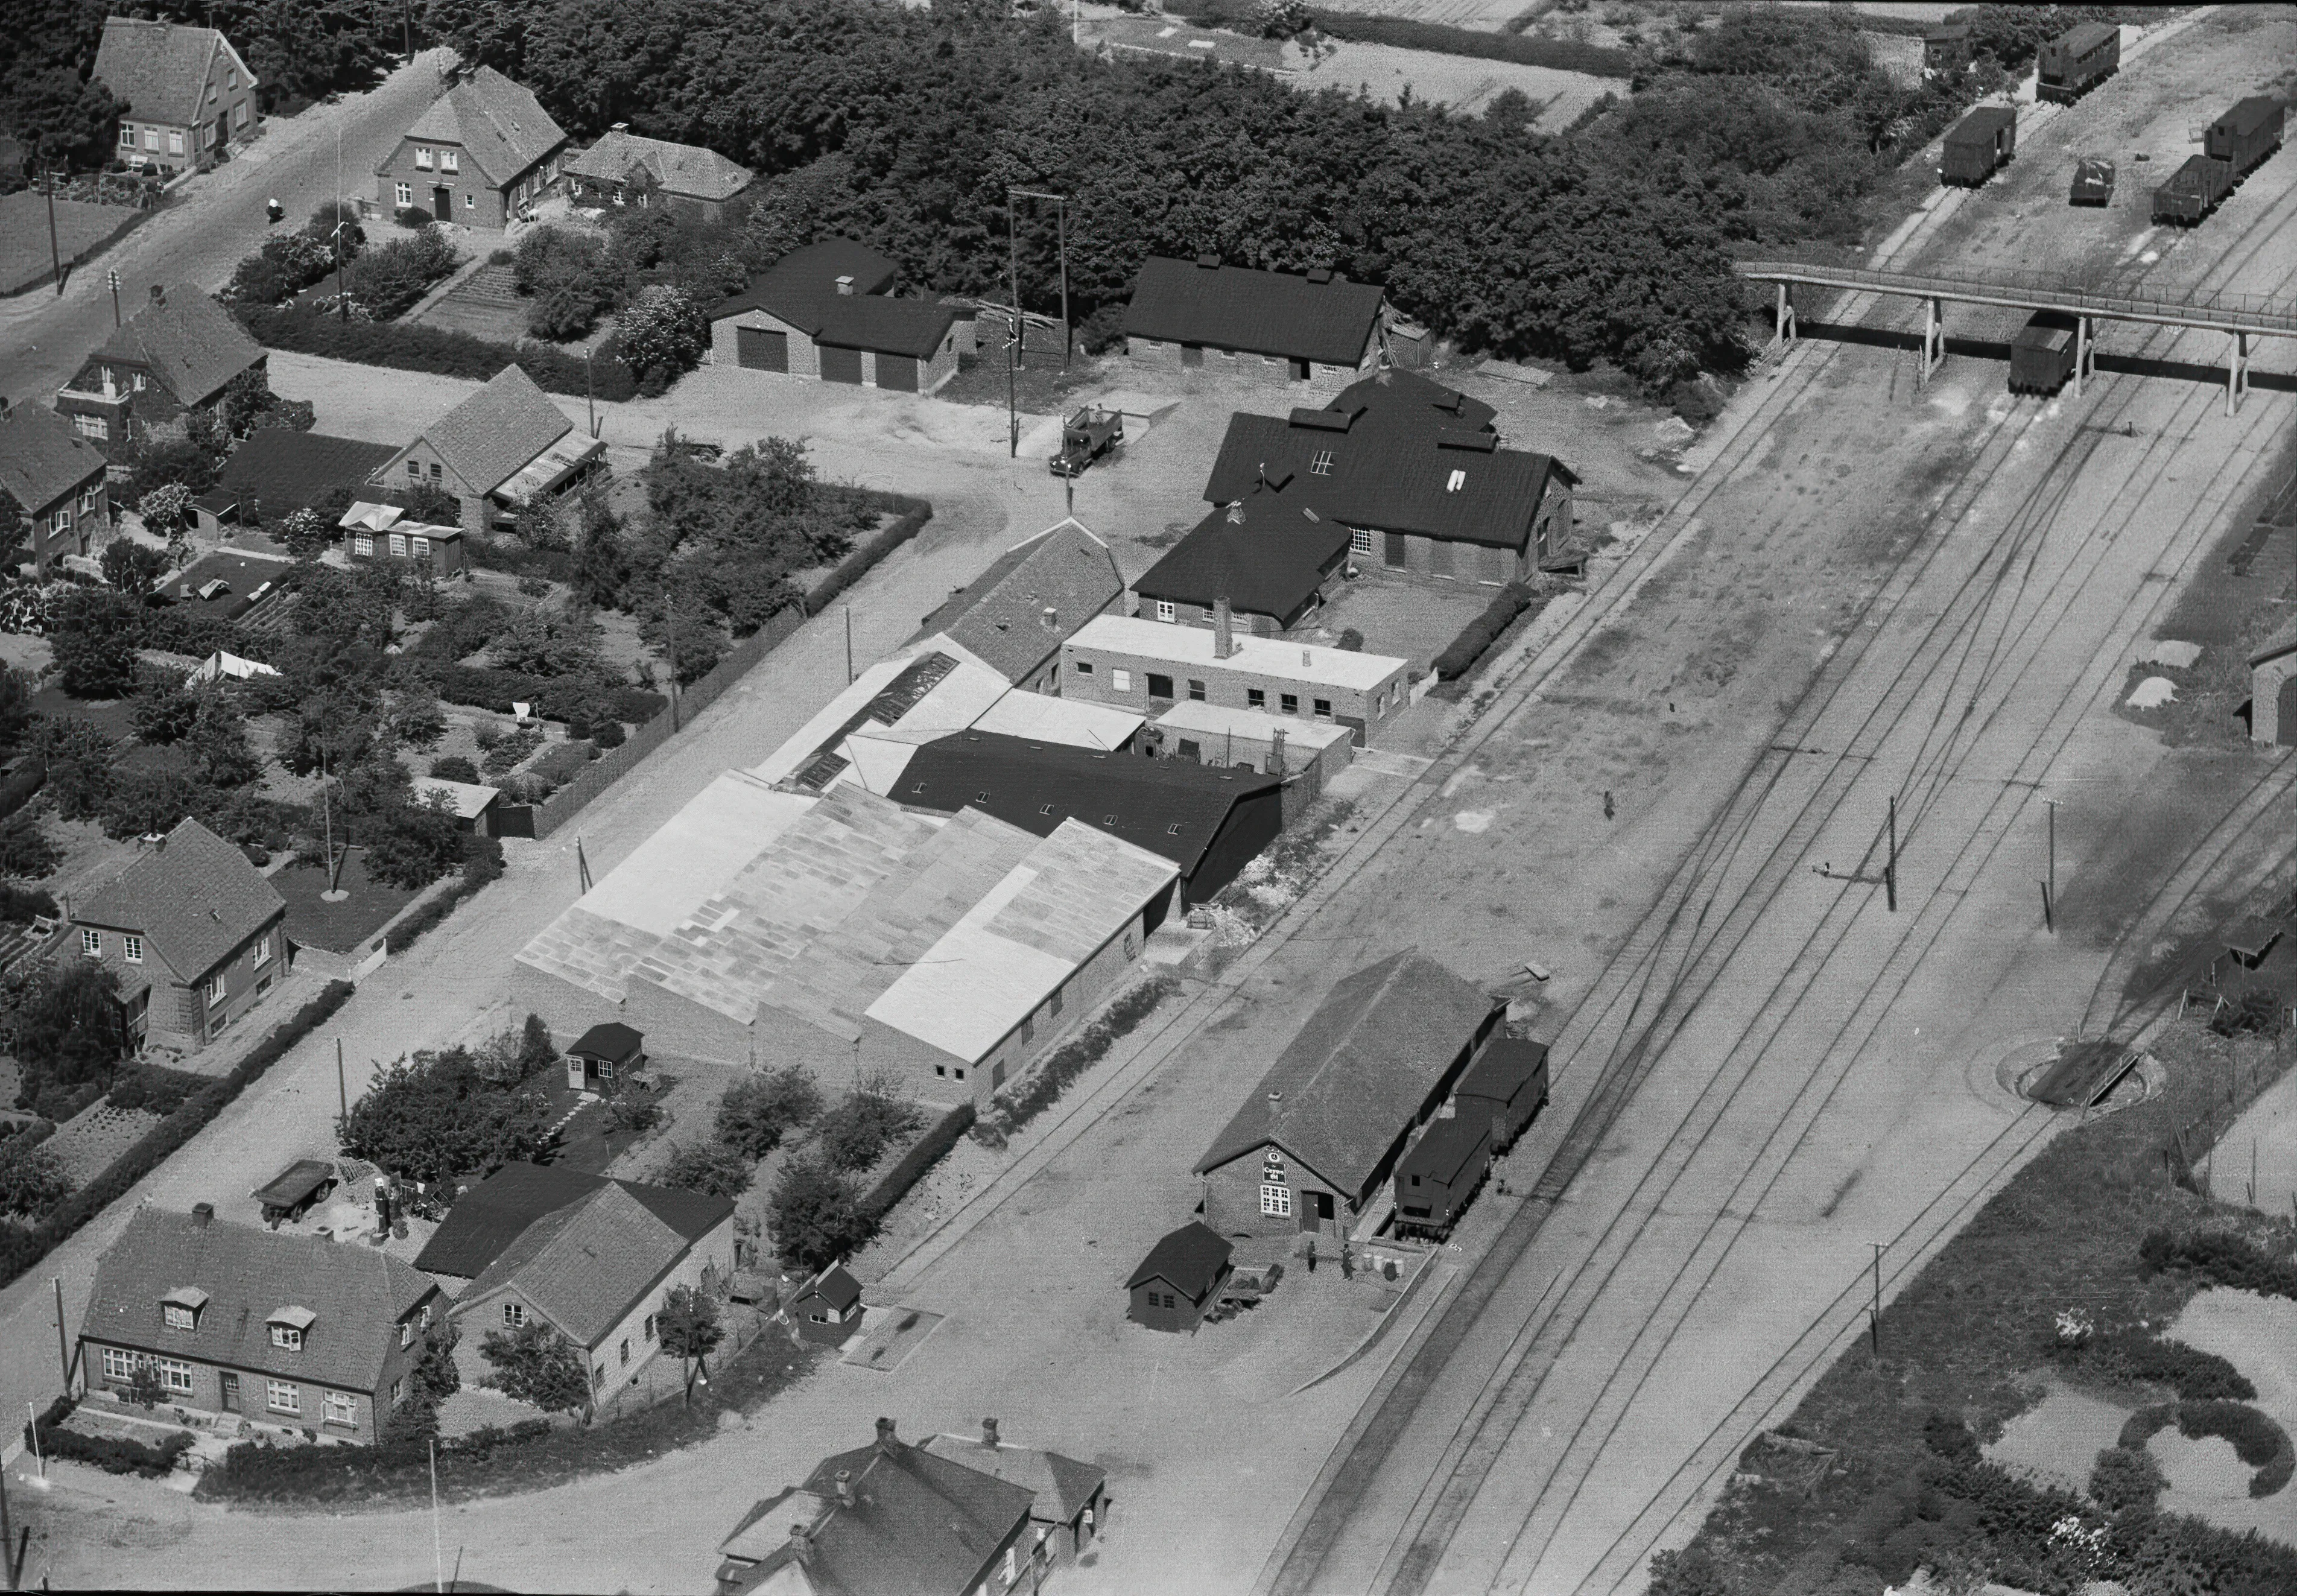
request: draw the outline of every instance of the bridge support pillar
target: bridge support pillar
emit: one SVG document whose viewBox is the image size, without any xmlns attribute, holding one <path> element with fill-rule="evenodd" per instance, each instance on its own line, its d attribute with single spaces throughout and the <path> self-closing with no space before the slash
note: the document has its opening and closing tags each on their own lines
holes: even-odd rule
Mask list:
<svg viewBox="0 0 2297 1596">
<path fill-rule="evenodd" d="M 1796 313 L 1792 301 L 1791 283 L 1781 281 L 1777 285 L 1777 302 L 1775 317 L 1776 339 L 1782 350 L 1791 345 L 1798 334 Z"/>
<path fill-rule="evenodd" d="M 2233 342 L 2228 369 L 2228 383 L 2227 399 L 2227 415 L 2235 415 L 2241 399 L 2249 391 L 2249 335 L 2245 333 L 2236 332 L 2230 334 Z"/>
<path fill-rule="evenodd" d="M 2078 399 L 2081 395 L 2085 380 L 2095 373 L 2095 337 L 2092 317 L 2079 315 L 2077 318 L 2077 360 L 2073 374 L 2073 394 Z"/>
<path fill-rule="evenodd" d="M 1920 380 L 1925 385 L 1945 358 L 1941 300 L 1927 297 L 1924 300 L 1924 326 L 1922 339 Z"/>
</svg>

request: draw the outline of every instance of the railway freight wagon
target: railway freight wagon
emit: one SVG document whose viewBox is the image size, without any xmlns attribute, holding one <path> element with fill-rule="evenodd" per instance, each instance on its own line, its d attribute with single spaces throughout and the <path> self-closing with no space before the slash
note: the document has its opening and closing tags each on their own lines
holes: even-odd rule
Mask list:
<svg viewBox="0 0 2297 1596">
<path fill-rule="evenodd" d="M 2111 204 L 2116 183 L 2115 163 L 2097 157 L 2085 157 L 2077 163 L 2070 191 L 2070 203 L 2078 206 L 2104 207 Z"/>
<path fill-rule="evenodd" d="M 2153 221 L 2188 226 L 2196 226 L 2217 208 L 2231 188 L 2231 164 L 2204 155 L 2194 155 L 2153 192 Z"/>
<path fill-rule="evenodd" d="M 1972 111 L 1946 135 L 1940 168 L 1941 184 L 1976 187 L 1984 184 L 1997 169 L 2015 157 L 2016 114 L 2014 107 L 1982 106 Z"/>
<path fill-rule="evenodd" d="M 2068 104 L 2119 70 L 2120 29 L 2112 24 L 2084 24 L 2041 45 L 2038 57 L 2038 98 L 2048 102 Z"/>
<path fill-rule="evenodd" d="M 2072 375 L 2077 357 L 2075 317 L 2067 312 L 2046 309 L 2036 312 L 2012 343 L 2008 389 L 2013 392 L 2054 394 Z"/>
<path fill-rule="evenodd" d="M 2228 186 L 2238 185 L 2247 174 L 2281 146 L 2285 111 L 2280 102 L 2267 95 L 2245 98 L 2210 126 L 2205 136 L 2204 152 L 2209 159 L 2229 165 Z"/>
</svg>

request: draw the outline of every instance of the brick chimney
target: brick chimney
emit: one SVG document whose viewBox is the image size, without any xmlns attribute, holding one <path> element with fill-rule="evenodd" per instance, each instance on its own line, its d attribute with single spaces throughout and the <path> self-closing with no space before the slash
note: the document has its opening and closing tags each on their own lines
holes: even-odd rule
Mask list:
<svg viewBox="0 0 2297 1596">
<path fill-rule="evenodd" d="M 854 292 L 855 279 L 852 275 L 839 276 L 836 280 L 837 292 L 842 296 L 852 296 Z"/>
<path fill-rule="evenodd" d="M 1273 731 L 1269 762 L 1269 773 L 1280 777 L 1287 775 L 1286 754 L 1286 730 L 1280 727 Z"/>
<path fill-rule="evenodd" d="M 1213 620 L 1214 656 L 1216 660 L 1226 660 L 1235 653 L 1232 616 L 1230 600 L 1223 596 L 1215 599 Z"/>
<path fill-rule="evenodd" d="M 794 1522 L 790 1527 L 790 1549 L 794 1559 L 802 1563 L 809 1560 L 811 1553 L 811 1535 L 808 1526 L 802 1522 Z"/>
<path fill-rule="evenodd" d="M 612 124 L 610 128 L 610 131 L 616 134 L 627 134 L 629 128 L 627 121 Z"/>
<path fill-rule="evenodd" d="M 855 1500 L 852 1484 L 852 1475 L 850 1470 L 840 1469 L 836 1477 L 836 1493 L 841 1506 L 852 1508 L 854 1504 Z"/>
<path fill-rule="evenodd" d="M 876 1421 L 877 1444 L 880 1453 L 889 1457 L 896 1455 L 900 1446 L 896 1435 L 895 1421 L 889 1418 L 880 1417 Z"/>
<path fill-rule="evenodd" d="M 155 284 L 150 286 L 149 298 L 151 305 L 159 308 L 165 308 L 165 292 L 162 285 Z"/>
<path fill-rule="evenodd" d="M 984 1418 L 981 1420 L 983 1436 L 982 1444 L 985 1447 L 993 1451 L 1000 1446 L 999 1421 L 994 1418 Z"/>
<path fill-rule="evenodd" d="M 1058 609 L 1054 606 L 1044 606 L 1041 614 L 1041 619 L 1044 629 L 1049 631 L 1058 631 L 1059 624 Z"/>
<path fill-rule="evenodd" d="M 206 1228 L 211 1223 L 215 1211 L 212 1204 L 202 1202 L 194 1205 L 191 1212 L 192 1222 L 195 1228 Z"/>
</svg>

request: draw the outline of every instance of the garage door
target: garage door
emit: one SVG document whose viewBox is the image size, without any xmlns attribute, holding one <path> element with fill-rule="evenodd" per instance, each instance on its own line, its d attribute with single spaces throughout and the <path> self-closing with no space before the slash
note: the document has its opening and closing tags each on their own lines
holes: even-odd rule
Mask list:
<svg viewBox="0 0 2297 1596">
<path fill-rule="evenodd" d="M 789 370 L 787 333 L 780 331 L 737 326 L 737 364 L 744 367 L 786 373 Z"/>
<path fill-rule="evenodd" d="M 858 384 L 862 381 L 861 355 L 860 350 L 823 346 L 819 350 L 822 379 L 828 381 Z"/>
<path fill-rule="evenodd" d="M 919 362 L 914 358 L 881 353 L 877 358 L 877 382 L 879 388 L 916 392 L 919 386 Z"/>
</svg>

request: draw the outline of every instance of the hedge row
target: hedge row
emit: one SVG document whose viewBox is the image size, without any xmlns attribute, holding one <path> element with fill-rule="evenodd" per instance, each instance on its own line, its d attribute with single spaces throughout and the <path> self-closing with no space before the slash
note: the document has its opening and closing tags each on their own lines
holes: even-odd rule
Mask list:
<svg viewBox="0 0 2297 1596">
<path fill-rule="evenodd" d="M 140 1109 L 164 1116 L 175 1112 L 209 1082 L 205 1077 L 154 1065 L 134 1064 L 115 1073 L 108 1097 L 109 1106 L 118 1110 Z"/>
<path fill-rule="evenodd" d="M 578 396 L 586 393 L 586 362 L 551 346 L 525 342 L 512 346 L 445 329 L 417 325 L 342 320 L 316 312 L 237 304 L 230 309 L 252 336 L 266 347 L 367 365 L 485 382 L 515 363 L 546 391 Z M 637 378 L 621 359 L 608 355 L 589 363 L 589 379 L 598 399 L 625 401 L 637 397 Z"/>
<path fill-rule="evenodd" d="M 1634 77 L 1634 57 L 1626 51 L 1569 40 L 1524 34 L 1479 31 L 1395 16 L 1310 8 L 1315 29 L 1329 37 L 1577 72 L 1609 78 L 1628 79 Z"/>
<path fill-rule="evenodd" d="M 2150 1384 L 2168 1386 L 2187 1401 L 2219 1399 L 2252 1400 L 2258 1394 L 2252 1383 L 2226 1359 L 2173 1340 L 2159 1339 L 2144 1331 L 2132 1329 L 2099 1337 L 2081 1347 L 2059 1347 L 2058 1361 L 2071 1370 L 2123 1384 Z"/>
<path fill-rule="evenodd" d="M 249 1441 L 230 1446 L 222 1463 L 210 1472 L 202 1487 L 229 1497 L 266 1501 L 328 1500 L 354 1495 L 418 1473 L 427 1480 L 431 1453 L 428 1440 L 363 1445 L 312 1446 Z M 489 1426 L 437 1443 L 441 1476 L 450 1477 L 456 1464 L 483 1463 L 502 1448 L 521 1446 L 547 1436 L 554 1427 L 547 1419 L 530 1419 L 505 1427 Z"/>
<path fill-rule="evenodd" d="M 667 699 L 649 690 L 628 686 L 605 690 L 591 679 L 578 677 L 548 678 L 515 671 L 444 662 L 422 661 L 418 666 L 441 700 L 511 715 L 515 703 L 528 703 L 542 719 L 566 720 L 572 710 L 602 696 L 612 705 L 618 720 L 641 725 L 667 708 Z"/>
<path fill-rule="evenodd" d="M 40 790 L 46 777 L 45 763 L 37 757 L 27 757 L 14 772 L 0 778 L 0 819 L 13 815 Z"/>
<path fill-rule="evenodd" d="M 1464 677 L 1521 613 L 1540 598 L 1529 586 L 1519 581 L 1508 583 L 1475 620 L 1470 622 L 1443 652 L 1436 656 L 1431 664 L 1439 679 L 1453 680 Z"/>
<path fill-rule="evenodd" d="M 2148 1273 L 2174 1269 L 2192 1271 L 2214 1285 L 2297 1299 L 2297 1259 L 2272 1254 L 2233 1232 L 2204 1231 L 2173 1238 L 2166 1230 L 2150 1231 L 2140 1245 L 2140 1258 Z"/>
<path fill-rule="evenodd" d="M 1116 1041 L 1132 1032 L 1179 985 L 1178 977 L 1165 970 L 1125 991 L 1080 1032 L 1057 1049 L 1014 1090 L 993 1099 L 992 1117 L 982 1123 L 977 1139 L 997 1146 L 1057 1101 L 1074 1081 L 1105 1056 Z"/>
<path fill-rule="evenodd" d="M 258 1044 L 239 1065 L 221 1078 L 205 1083 L 90 1182 L 74 1193 L 36 1226 L 0 1226 L 0 1287 L 12 1281 L 114 1201 L 122 1197 L 214 1119 L 249 1084 L 335 1012 L 355 990 L 349 982 L 334 981 Z"/>
<path fill-rule="evenodd" d="M 2256 1500 L 2274 1494 L 2287 1485 L 2297 1469 L 2297 1449 L 2283 1427 L 2258 1409 L 2236 1401 L 2190 1401 L 2147 1408 L 2131 1415 L 2119 1434 L 2118 1447 L 2142 1452 L 2153 1435 L 2174 1422 L 2186 1439 L 2219 1437 L 2230 1442 L 2242 1461 L 2254 1469 L 2248 1493 Z"/>
<path fill-rule="evenodd" d="M 465 538 L 465 542 L 471 561 L 475 566 L 520 577 L 539 577 L 547 580 L 572 582 L 578 572 L 576 556 L 569 550 L 534 548 L 515 539 L 487 538 Z"/>
<path fill-rule="evenodd" d="M 24 1438 L 28 1448 L 37 1443 L 41 1456 L 89 1463 L 111 1474 L 155 1478 L 168 1475 L 194 1443 L 188 1430 L 175 1431 L 153 1444 L 128 1438 L 93 1436 L 62 1427 L 78 1403 L 68 1394 L 58 1398 L 36 1421 L 24 1426 Z"/>
<path fill-rule="evenodd" d="M 890 553 L 915 537 L 934 514 L 929 501 L 874 489 L 853 489 L 862 501 L 877 510 L 895 512 L 895 519 L 852 550 L 806 599 L 803 607 L 807 613 L 819 614 Z"/>
</svg>

